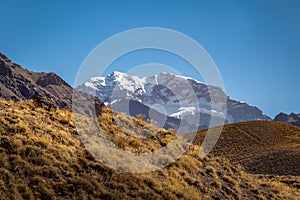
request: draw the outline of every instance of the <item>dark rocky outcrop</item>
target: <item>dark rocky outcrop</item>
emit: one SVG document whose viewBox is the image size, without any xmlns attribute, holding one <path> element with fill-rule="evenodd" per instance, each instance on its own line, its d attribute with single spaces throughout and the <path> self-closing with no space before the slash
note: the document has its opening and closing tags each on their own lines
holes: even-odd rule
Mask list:
<svg viewBox="0 0 300 200">
<path fill-rule="evenodd" d="M 0 53 L 0 97 L 5 99 L 24 100 L 32 99 L 41 96 L 50 99 L 60 108 L 65 108 L 70 107 L 71 103 L 72 91 L 72 87 L 62 80 L 59 76 L 54 73 L 37 73 L 29 71 L 14 63 L 10 60 L 4 55 Z"/>
<path fill-rule="evenodd" d="M 131 116 L 137 117 L 142 119 L 142 120 L 150 122 L 154 124 L 159 127 L 161 127 L 167 129 L 173 128 L 173 129 L 177 130 L 181 122 L 181 120 L 180 119 L 167 116 L 137 101 L 131 100 L 122 100 L 122 101 L 115 103 L 111 108 L 120 112 L 123 112 Z M 158 121 L 149 121 L 152 120 L 155 119 Z"/>
<path fill-rule="evenodd" d="M 36 83 L 41 86 L 43 87 L 47 87 L 49 85 L 68 85 L 65 81 L 55 74 L 56 73 L 50 72 L 52 73 L 41 73 L 41 74 Z"/>
<path fill-rule="evenodd" d="M 278 114 L 274 119 L 274 121 L 284 122 L 285 123 L 300 127 L 300 114 L 290 113 L 289 115 L 281 112 L 281 113 Z"/>
</svg>

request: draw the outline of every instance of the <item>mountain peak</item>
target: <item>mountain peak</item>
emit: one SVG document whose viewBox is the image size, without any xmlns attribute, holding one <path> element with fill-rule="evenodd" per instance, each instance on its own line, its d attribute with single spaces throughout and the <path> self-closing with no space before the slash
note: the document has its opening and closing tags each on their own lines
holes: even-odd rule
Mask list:
<svg viewBox="0 0 300 200">
<path fill-rule="evenodd" d="M 45 87 L 49 85 L 61 85 L 65 84 L 63 85 L 68 85 L 65 81 L 56 74 L 54 72 L 46 73 L 44 72 L 40 74 L 40 76 L 36 82 L 39 85 L 43 87 Z"/>
<path fill-rule="evenodd" d="M 282 122 L 296 126 L 299 126 L 300 128 L 300 114 L 298 114 L 291 112 L 289 115 L 285 113 L 282 112 L 278 114 L 274 119 L 274 121 L 277 121 Z"/>
<path fill-rule="evenodd" d="M 95 95 L 104 101 L 107 105 L 112 107 L 118 102 L 122 102 L 125 100 L 132 100 L 143 104 L 151 109 L 173 118 L 182 119 L 190 116 L 201 115 L 201 120 L 199 123 L 199 127 L 208 127 L 209 125 L 211 116 L 215 116 L 219 118 L 224 118 L 226 115 L 226 123 L 254 120 L 271 120 L 268 116 L 264 115 L 261 110 L 256 107 L 230 99 L 224 91 L 218 87 L 204 84 L 192 78 L 173 74 L 167 72 L 163 72 L 159 74 L 146 77 L 141 77 L 129 75 L 125 73 L 116 71 L 105 77 L 95 77 L 78 87 L 79 90 L 85 92 Z M 224 114 L 224 105 L 226 108 L 226 103 L 228 110 Z M 194 123 L 187 120 L 186 124 Z M 212 104 L 214 105 L 212 110 Z M 126 113 L 130 115 L 132 113 Z"/>
<path fill-rule="evenodd" d="M 0 52 L 0 59 L 3 60 L 10 62 L 12 60 L 8 59 L 8 57 L 7 57 L 3 54 Z"/>
<path fill-rule="evenodd" d="M 124 76 L 128 74 L 118 71 L 114 71 L 109 75 L 107 76 Z"/>
</svg>

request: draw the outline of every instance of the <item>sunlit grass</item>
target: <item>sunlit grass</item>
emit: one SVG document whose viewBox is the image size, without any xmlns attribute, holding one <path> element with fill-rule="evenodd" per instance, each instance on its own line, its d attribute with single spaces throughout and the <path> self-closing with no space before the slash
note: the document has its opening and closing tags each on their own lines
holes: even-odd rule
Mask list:
<svg viewBox="0 0 300 200">
<path fill-rule="evenodd" d="M 135 198 L 140 199 L 233 199 L 260 198 L 297 199 L 299 192 L 293 184 L 299 183 L 299 179 L 295 177 L 281 177 L 281 178 L 251 175 L 245 172 L 242 167 L 233 167 L 229 161 L 220 157 L 207 157 L 203 159 L 198 159 L 199 146 L 195 145 L 190 146 L 189 151 L 174 163 L 163 169 L 154 172 L 135 174 L 125 173 L 109 168 L 97 161 L 84 147 L 80 140 L 72 118 L 73 114 L 69 111 L 52 109 L 48 111 L 38 107 L 31 101 L 27 103 L 0 100 L 0 199 L 131 199 Z M 172 130 L 167 131 L 120 113 L 115 112 L 105 108 L 98 119 L 103 132 L 108 139 L 124 150 L 135 152 L 151 152 L 161 148 L 175 138 L 177 134 Z M 90 119 L 83 116 L 79 116 L 81 123 L 87 123 Z"/>
</svg>

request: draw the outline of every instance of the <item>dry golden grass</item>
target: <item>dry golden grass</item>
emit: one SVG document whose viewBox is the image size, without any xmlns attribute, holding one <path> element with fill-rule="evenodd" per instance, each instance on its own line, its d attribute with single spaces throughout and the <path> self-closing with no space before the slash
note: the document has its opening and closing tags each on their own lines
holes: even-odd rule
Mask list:
<svg viewBox="0 0 300 200">
<path fill-rule="evenodd" d="M 300 176 L 300 128 L 279 122 L 267 121 L 252 121 L 247 122 L 225 125 L 218 141 L 216 145 L 211 153 L 215 156 L 219 156 L 227 158 L 234 164 L 241 164 L 248 172 L 264 174 L 283 175 L 291 175 Z M 202 141 L 206 133 L 206 130 L 199 132 L 193 144 L 201 144 Z"/>
<path fill-rule="evenodd" d="M 0 100 L 0 199 L 143 199 L 272 199 L 297 199 L 300 194 L 299 189 L 291 186 L 293 179 L 288 177 L 277 178 L 265 176 L 259 176 L 248 174 L 240 167 L 233 167 L 228 161 L 221 158 L 206 157 L 202 159 L 198 159 L 199 146 L 191 146 L 189 151 L 174 163 L 163 169 L 153 172 L 137 174 L 131 173 L 125 173 L 109 168 L 97 161 L 84 147 L 80 140 L 72 119 L 72 113 L 65 110 L 53 110 L 48 111 L 35 106 L 32 102 L 28 104 L 23 102 L 18 103 Z M 139 152 L 149 152 L 157 150 L 176 137 L 174 130 L 166 131 L 147 124 L 105 108 L 98 120 L 106 136 L 120 147 L 128 151 Z M 85 124 L 91 119 L 81 116 L 80 121 Z M 142 139 L 142 135 L 151 137 Z"/>
</svg>

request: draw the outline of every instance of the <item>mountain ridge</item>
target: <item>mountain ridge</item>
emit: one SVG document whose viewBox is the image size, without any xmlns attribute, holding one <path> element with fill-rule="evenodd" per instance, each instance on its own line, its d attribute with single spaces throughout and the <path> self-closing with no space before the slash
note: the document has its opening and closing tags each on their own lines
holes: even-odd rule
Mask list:
<svg viewBox="0 0 300 200">
<path fill-rule="evenodd" d="M 209 155 L 202 159 L 198 157 L 201 150 L 196 137 L 196 144 L 191 146 L 185 154 L 169 166 L 160 170 L 148 173 L 135 174 L 121 173 L 96 160 L 79 138 L 79 133 L 73 116 L 78 116 L 76 123 L 80 123 L 87 127 L 92 118 L 97 119 L 104 135 L 118 147 L 126 151 L 135 152 L 153 152 L 165 146 L 177 136 L 173 130 L 160 129 L 143 121 L 112 110 L 104 106 L 103 102 L 99 100 L 99 109 L 96 109 L 97 115 L 88 115 L 84 112 L 73 112 L 69 109 L 70 103 L 88 106 L 97 106 L 92 104 L 86 104 L 86 100 L 90 100 L 95 96 L 81 94 L 81 101 L 73 103 L 70 93 L 60 96 L 65 91 L 75 91 L 54 73 L 39 73 L 29 72 L 0 54 L 0 95 L 6 99 L 13 99 L 14 101 L 0 99 L 0 199 L 119 199 L 130 199 L 134 198 L 149 199 L 199 199 L 203 198 L 226 199 L 263 199 L 267 198 L 284 199 L 298 199 L 300 180 L 298 176 L 276 176 L 248 174 L 242 167 L 233 165 L 226 159 L 216 157 Z M 239 130 L 240 124 L 226 125 L 224 129 Z M 273 122 L 279 124 L 278 135 L 283 133 L 287 130 L 281 123 Z M 250 123 L 252 128 L 259 127 L 257 133 L 266 131 L 264 127 Z M 172 154 L 162 157 L 161 163 L 172 159 Z M 132 162 L 116 169 L 133 168 Z M 134 134 L 140 135 L 147 134 L 148 138 L 138 137 Z M 240 158 L 237 154 L 244 152 L 235 150 L 235 157 Z M 64 105 L 60 100 L 66 100 Z M 203 132 L 196 133 L 201 136 Z M 57 105 L 52 107 L 47 104 Z M 59 88 L 62 84 L 64 88 Z M 145 109 L 144 105 L 139 105 Z M 62 109 L 58 109 L 61 105 Z M 150 112 L 146 110 L 146 114 Z"/>
<path fill-rule="evenodd" d="M 287 114 L 282 112 L 280 113 L 276 116 L 275 115 L 274 121 L 284 122 L 285 123 L 300 127 L 300 114 L 297 114 L 292 112 L 289 114 Z"/>
<path fill-rule="evenodd" d="M 70 86 L 70 85 L 54 72 L 33 72 L 28 70 L 13 62 L 3 54 L 0 53 L 0 97 L 7 100 L 11 99 L 17 101 L 24 101 L 34 99 L 39 105 L 43 105 L 46 108 L 51 108 L 55 107 L 63 109 L 73 109 L 75 104 L 75 111 L 83 114 L 90 115 L 99 114 L 101 109 L 104 105 L 102 101 L 95 97 L 78 91 Z M 74 98 L 78 102 L 72 102 Z M 93 111 L 93 106 L 95 109 L 95 114 Z"/>
<path fill-rule="evenodd" d="M 0 53 L 0 97 L 5 99 L 24 100 L 40 97 L 48 98 L 47 102 L 53 102 L 51 103 L 60 108 L 71 108 L 72 98 L 72 94 L 74 94 L 74 89 L 66 82 L 63 79 L 53 72 L 32 72 L 11 61 L 6 55 Z M 140 107 L 140 114 L 144 115 L 144 120 L 150 120 L 151 116 L 149 115 L 149 111 L 154 112 L 159 112 L 159 118 L 162 119 L 168 118 L 168 122 L 160 126 L 166 128 L 172 128 L 177 129 L 181 121 L 177 116 L 181 114 L 180 111 L 172 116 L 165 115 L 164 111 L 159 110 L 155 107 L 143 104 L 140 100 L 127 99 L 132 103 L 131 107 L 137 106 Z M 297 126 L 300 126 L 299 117 L 294 116 L 300 116 L 292 112 L 289 116 L 284 113 L 280 113 L 272 120 L 279 121 Z M 228 106 L 228 108 L 234 111 L 234 106 L 247 105 L 247 103 L 233 100 Z M 243 112 L 235 112 L 234 115 L 239 115 L 244 117 L 245 121 L 252 120 L 251 116 L 245 117 L 248 111 L 244 110 Z M 97 78 L 94 77 L 89 80 L 95 80 L 93 82 L 103 83 L 105 81 L 105 77 Z M 250 105 L 245 107 L 250 109 L 250 112 L 257 112 L 256 107 Z M 258 111 L 258 114 L 264 119 L 270 120 L 270 117 L 264 115 Z M 202 113 L 203 119 L 209 121 L 210 117 Z M 207 123 L 198 127 L 199 129 L 208 128 Z M 175 75 L 188 80 L 193 78 Z M 119 72 L 113 72 L 117 75 L 122 75 L 125 73 Z M 173 75 L 163 71 L 162 75 Z M 186 110 L 182 110 L 182 113 L 191 111 L 187 108 Z M 204 83 L 194 80 L 199 84 L 204 84 Z M 109 98 L 108 94 L 105 98 Z M 104 96 L 100 96 L 105 100 Z M 114 107 L 118 107 L 117 103 Z M 95 86 L 92 83 L 90 86 Z M 136 111 L 134 116 L 136 118 Z M 97 87 L 93 88 L 97 90 Z M 252 107 L 254 110 L 251 111 Z"/>
<path fill-rule="evenodd" d="M 39 96 L 43 96 L 48 98 L 54 101 L 59 108 L 63 108 L 70 107 L 73 88 L 61 78 L 53 72 L 48 73 L 42 72 L 32 72 L 28 70 L 23 68 L 19 65 L 14 63 L 4 55 L 0 53 L 0 96 L 5 99 L 24 100 L 31 99 Z"/>
<path fill-rule="evenodd" d="M 233 100 L 220 88 L 215 86 L 207 85 L 197 80 L 188 77 L 180 76 L 164 72 L 157 75 L 153 75 L 148 77 L 143 77 L 133 76 L 120 72 L 113 72 L 105 77 L 92 77 L 88 81 L 77 87 L 78 90 L 95 95 L 101 99 L 109 106 L 113 108 L 115 102 L 121 101 L 125 99 L 139 102 L 169 117 L 177 118 L 189 123 L 191 116 L 200 115 L 200 120 L 197 127 L 205 128 L 209 127 L 211 115 L 221 119 L 225 117 L 225 124 L 237 122 L 253 120 L 271 120 L 271 118 L 263 114 L 259 108 L 239 101 Z M 224 106 L 227 106 L 227 112 L 224 111 Z"/>
</svg>

